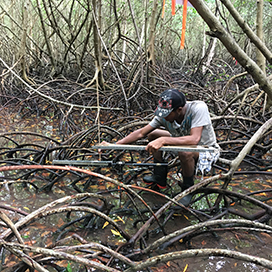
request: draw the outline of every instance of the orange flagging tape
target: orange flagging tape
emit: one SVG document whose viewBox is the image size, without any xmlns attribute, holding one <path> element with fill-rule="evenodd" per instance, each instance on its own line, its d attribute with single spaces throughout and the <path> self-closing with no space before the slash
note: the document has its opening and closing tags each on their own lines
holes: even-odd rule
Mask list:
<svg viewBox="0 0 272 272">
<path fill-rule="evenodd" d="M 165 10 L 165 0 L 163 0 L 162 14 L 162 18 L 164 18 Z"/>
<path fill-rule="evenodd" d="M 185 41 L 185 36 L 186 24 L 187 10 L 187 6 L 188 0 L 184 0 L 183 10 L 183 14 L 182 29 L 181 40 L 180 49 L 184 49 Z"/>
<path fill-rule="evenodd" d="M 175 10 L 176 0 L 172 0 L 172 15 L 175 15 Z"/>
</svg>

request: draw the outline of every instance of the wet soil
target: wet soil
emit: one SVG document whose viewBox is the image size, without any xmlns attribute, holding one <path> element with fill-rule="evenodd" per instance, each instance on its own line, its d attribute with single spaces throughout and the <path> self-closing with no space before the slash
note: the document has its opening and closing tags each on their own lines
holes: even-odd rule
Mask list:
<svg viewBox="0 0 272 272">
<path fill-rule="evenodd" d="M 155 256 L 160 254 L 191 249 L 213 248 L 220 249 L 226 249 L 235 251 L 272 260 L 272 238 L 271 234 L 244 231 L 242 230 L 231 230 L 213 233 L 206 232 L 197 236 L 193 237 L 188 241 L 181 240 L 171 245 L 163 250 L 157 250 L 147 257 Z M 237 271 L 245 272 L 258 271 L 271 271 L 255 264 L 224 257 L 196 257 L 176 260 L 158 264 L 156 267 L 150 267 L 150 271 L 191 271 L 195 272 L 200 271 L 218 271 L 222 272 Z M 42 206 L 54 200 L 67 195 L 71 195 L 75 192 L 67 187 L 63 182 L 54 187 L 52 193 L 31 193 L 20 185 L 14 188 L 12 194 L 7 190 L 2 188 L 0 198 L 2 204 L 11 205 L 14 207 L 29 213 Z M 21 233 L 27 244 L 44 247 L 65 236 L 59 229 L 67 220 L 64 215 L 57 215 L 48 217 L 32 224 Z M 86 230 L 78 230 L 78 234 L 88 240 L 105 244 L 111 243 L 118 245 L 110 229 L 97 228 L 90 231 Z M 182 211 L 178 211 L 165 226 L 166 233 L 171 233 L 178 229 L 192 225 L 193 219 L 189 213 Z M 248 178 L 241 178 L 237 181 L 233 182 L 233 188 L 241 191 L 244 186 L 261 188 L 270 185 L 271 180 L 256 176 Z M 165 199 L 147 193 L 142 197 L 152 206 L 159 206 L 165 204 Z M 163 236 L 161 232 L 151 232 L 148 242 L 152 242 Z M 21 217 L 11 212 L 8 214 L 13 217 L 13 221 L 17 220 Z M 243 206 L 246 211 L 251 212 L 251 207 Z M 131 228 L 131 233 L 134 233 L 135 229 L 127 224 L 127 228 Z M 125 241 L 121 239 L 119 241 L 121 245 Z M 122 217 L 125 221 L 130 219 L 126 217 Z M 83 271 L 75 267 L 75 271 Z M 267 203 L 272 204 L 271 199 Z"/>
<path fill-rule="evenodd" d="M 272 261 L 272 234 L 245 231 L 236 229 L 236 230 L 225 231 L 213 233 L 207 232 L 194 237 L 186 242 L 182 240 L 165 249 L 164 253 L 171 252 L 192 249 L 202 249 L 207 248 L 225 249 L 264 258 Z M 255 264 L 224 257 L 195 257 L 191 258 L 185 258 L 181 260 L 170 261 L 158 267 L 152 269 L 152 271 L 175 271 L 212 272 L 216 271 L 225 272 L 233 271 L 237 272 L 266 271 L 272 271 Z M 251 176 L 239 176 L 229 184 L 232 191 L 248 193 L 265 189 L 271 188 L 271 176 L 249 175 Z M 174 218 L 165 227 L 166 232 L 171 233 L 177 229 L 189 226 L 193 222 L 190 213 L 182 212 L 175 214 Z M 234 208 L 241 209 L 250 214 L 253 214 L 257 211 L 249 204 L 241 203 L 241 205 L 235 204 Z M 265 202 L 272 206 L 272 193 L 266 193 L 256 197 Z M 160 199 L 157 197 L 148 199 L 152 202 L 160 203 Z M 151 238 L 153 239 L 163 235 L 161 234 Z M 162 251 L 158 251 L 154 254 L 162 254 Z M 269 225 L 272 225 L 270 220 Z M 165 200 L 161 199 L 162 202 Z"/>
<path fill-rule="evenodd" d="M 191 238 L 190 241 L 180 241 L 175 243 L 164 250 L 163 253 L 192 249 L 210 248 L 225 249 L 237 251 L 255 256 L 262 257 L 272 261 L 272 237 L 270 234 L 254 232 L 248 232 L 241 230 L 231 230 L 227 231 L 214 233 L 207 232 Z M 200 257 L 188 258 L 162 263 L 155 267 L 150 267 L 150 271 L 174 271 L 211 272 L 218 271 L 222 272 L 237 271 L 246 272 L 257 271 L 264 272 L 269 270 L 257 265 L 224 257 L 212 257 Z M 5 204 L 22 210 L 29 213 L 47 203 L 64 196 L 76 193 L 71 187 L 67 186 L 67 180 L 55 185 L 53 190 L 49 193 L 31 191 L 31 188 L 25 188 L 21 185 L 14 185 L 12 190 L 6 186 L 2 187 L 0 194 L 1 204 Z M 29 244 L 43 246 L 50 244 L 57 235 L 58 226 L 62 224 L 65 218 L 61 216 L 52 216 L 45 220 L 33 223 L 28 229 L 24 230 L 23 236 Z M 260 175 L 243 175 L 239 176 L 235 176 L 229 186 L 230 190 L 245 193 L 271 188 L 272 176 Z M 57 133 L 58 129 L 53 122 L 45 118 L 41 118 L 38 123 L 35 119 L 35 126 L 25 120 L 17 119 L 9 124 L 5 121 L 2 125 L 2 132 L 11 130 L 24 131 L 29 130 L 41 133 L 48 133 L 57 137 Z M 178 229 L 191 225 L 192 219 L 187 212 L 177 212 L 166 225 L 165 229 L 168 234 Z M 90 236 L 91 239 L 106 243 L 112 234 L 108 231 L 98 229 L 91 232 L 81 232 L 85 237 Z M 164 204 L 165 199 L 147 193 L 144 197 L 147 201 L 155 206 Z M 261 200 L 272 206 L 272 193 L 266 193 L 256 196 Z M 242 204 L 244 210 L 249 213 L 254 213 L 255 211 L 252 206 Z M 155 240 L 163 235 L 161 232 L 150 236 L 150 242 Z M 17 221 L 21 216 L 12 212 L 7 213 L 14 218 L 11 219 Z M 155 251 L 151 255 L 162 254 L 162 251 Z M 268 224 L 271 226 L 271 219 Z"/>
</svg>

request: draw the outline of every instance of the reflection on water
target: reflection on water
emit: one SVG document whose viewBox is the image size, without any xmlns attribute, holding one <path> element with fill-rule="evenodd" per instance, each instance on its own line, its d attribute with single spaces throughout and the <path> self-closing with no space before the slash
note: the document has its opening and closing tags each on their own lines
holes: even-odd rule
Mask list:
<svg viewBox="0 0 272 272">
<path fill-rule="evenodd" d="M 233 260 L 229 258 L 221 257 L 215 257 L 211 256 L 206 263 L 207 264 L 200 264 L 199 268 L 201 268 L 195 272 L 227 272 L 231 271 L 236 272 L 265 272 L 272 271 L 267 269 L 266 269 L 256 265 L 253 263 L 245 263 L 241 261 L 236 261 L 233 269 Z"/>
</svg>

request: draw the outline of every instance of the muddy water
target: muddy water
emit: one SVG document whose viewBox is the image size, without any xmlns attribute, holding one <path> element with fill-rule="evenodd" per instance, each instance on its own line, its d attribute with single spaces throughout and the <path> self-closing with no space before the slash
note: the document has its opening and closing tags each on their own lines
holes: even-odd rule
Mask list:
<svg viewBox="0 0 272 272">
<path fill-rule="evenodd" d="M 213 248 L 233 250 L 252 255 L 265 258 L 272 261 L 272 238 L 270 234 L 253 232 L 245 232 L 234 230 L 235 231 L 222 232 L 215 236 L 209 233 L 198 236 L 191 239 L 190 244 L 185 244 L 181 241 L 166 249 L 164 253 L 189 249 Z M 50 193 L 42 192 L 37 192 L 33 186 L 26 186 L 22 182 L 3 185 L 0 194 L 1 204 L 30 213 L 43 206 L 55 200 L 65 196 L 75 194 L 75 190 L 70 185 L 72 181 L 67 178 L 55 185 Z M 156 267 L 151 268 L 151 271 L 177 271 L 210 272 L 218 271 L 222 272 L 237 271 L 245 272 L 258 271 L 270 271 L 254 264 L 223 257 L 215 257 L 211 256 L 206 258 L 195 257 L 172 261 L 165 264 L 161 264 Z M 35 222 L 28 227 L 22 230 L 21 234 L 26 244 L 40 246 L 45 246 L 54 243 L 59 237 L 61 233 L 58 228 L 63 225 L 66 220 L 65 216 L 59 214 L 46 217 L 47 218 Z M 271 188 L 271 176 L 264 176 L 255 175 L 253 176 L 246 176 L 236 177 L 230 185 L 230 189 L 239 192 L 251 192 Z M 53 122 L 43 119 L 34 126 L 30 123 L 20 121 L 12 123 L 12 129 L 25 131 L 27 130 L 47 134 L 48 136 L 58 137 L 58 131 Z M 111 239 L 112 234 L 98 229 L 91 231 L 79 231 L 78 233 L 88 240 L 105 243 Z M 166 226 L 167 234 L 175 230 L 177 226 L 187 226 L 191 224 L 189 215 L 185 213 L 176 215 L 175 219 Z M 23 216 L 15 212 L 2 209 L 13 222 L 20 220 Z M 267 204 L 272 205 L 271 197 L 271 193 L 267 193 L 259 198 L 265 200 Z M 242 208 L 251 214 L 255 212 L 254 207 L 249 206 Z M 82 271 L 76 266 L 70 265 L 74 271 Z M 10 131 L 10 127 L 6 124 L 4 128 L 6 131 Z M 130 225 L 132 234 L 135 231 L 132 225 Z M 201 201 L 196 208 L 202 208 Z M 155 238 L 157 238 L 163 234 L 158 234 Z M 10 262 L 15 261 L 10 258 Z M 124 242 L 120 239 L 120 243 Z"/>
<path fill-rule="evenodd" d="M 216 237 L 209 233 L 195 237 L 191 240 L 189 245 L 182 243 L 176 243 L 165 250 L 165 253 L 170 252 L 190 249 L 209 248 L 213 248 L 233 250 L 260 257 L 272 260 L 272 236 L 264 233 L 244 232 L 237 231 L 221 232 Z M 212 272 L 217 271 L 223 272 L 236 271 L 247 272 L 256 271 L 269 271 L 269 270 L 251 263 L 247 263 L 228 258 L 211 256 L 206 258 L 187 258 L 180 260 L 176 260 L 154 267 L 152 271 L 183 271 L 187 267 L 186 271 Z M 9 189 L 2 188 L 0 196 L 1 204 L 7 205 L 29 213 L 34 211 L 38 208 L 64 196 L 74 194 L 74 191 L 63 184 L 54 187 L 51 193 L 36 193 L 29 188 L 25 188 L 21 183 L 16 185 L 9 185 Z M 51 244 L 55 241 L 60 238 L 61 233 L 58 228 L 63 225 L 67 220 L 64 215 L 57 214 L 35 222 L 20 232 L 26 244 L 45 247 Z M 78 233 L 87 240 L 106 243 L 111 241 L 113 234 L 98 229 L 91 232 L 78 231 Z M 175 224 L 171 223 L 166 226 L 167 233 L 170 233 L 177 228 L 173 225 L 186 226 L 190 225 L 187 218 L 191 216 L 187 213 L 176 215 Z M 23 217 L 13 212 L 7 212 L 8 216 L 14 222 Z M 246 180 L 238 180 L 241 186 L 249 186 L 250 182 L 247 178 Z M 74 271 L 80 271 L 76 265 L 70 264 Z M 260 183 L 258 188 L 267 182 L 260 179 Z M 150 238 L 152 239 L 159 238 L 160 234 Z M 132 225 L 131 226 L 132 232 L 134 232 Z M 122 243 L 121 238 L 118 242 Z M 163 252 L 157 252 L 159 255 Z"/>
</svg>

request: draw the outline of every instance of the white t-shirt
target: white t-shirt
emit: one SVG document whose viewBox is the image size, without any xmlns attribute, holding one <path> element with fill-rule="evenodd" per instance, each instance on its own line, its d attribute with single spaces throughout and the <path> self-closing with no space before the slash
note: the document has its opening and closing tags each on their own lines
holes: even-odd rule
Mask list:
<svg viewBox="0 0 272 272">
<path fill-rule="evenodd" d="M 183 120 L 181 124 L 174 122 L 172 123 L 167 121 L 163 118 L 155 116 L 149 124 L 154 128 L 158 128 L 163 127 L 168 131 L 169 131 L 172 137 L 177 137 L 189 135 L 192 128 L 197 127 L 203 127 L 201 138 L 198 144 L 201 145 L 207 145 L 213 147 L 220 148 L 216 142 L 216 137 L 211 121 L 207 105 L 202 101 L 193 101 L 191 102 L 186 102 L 187 106 L 185 115 Z"/>
</svg>

